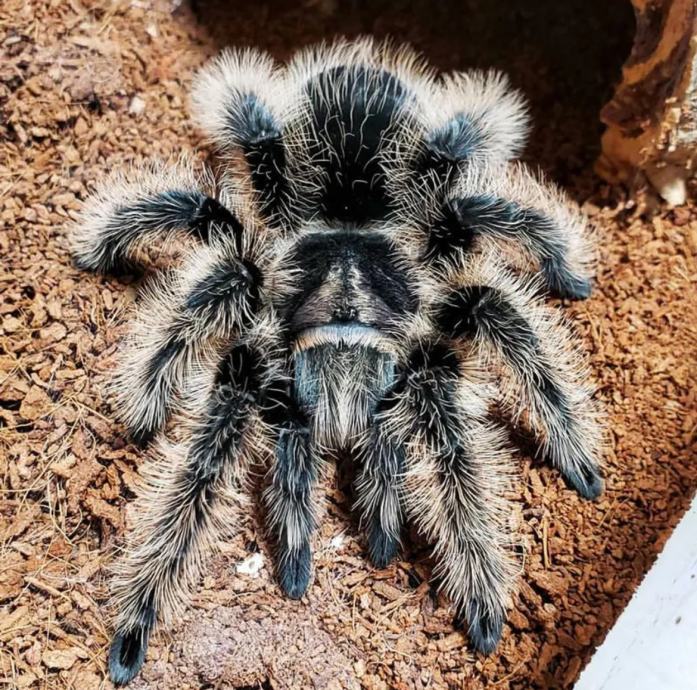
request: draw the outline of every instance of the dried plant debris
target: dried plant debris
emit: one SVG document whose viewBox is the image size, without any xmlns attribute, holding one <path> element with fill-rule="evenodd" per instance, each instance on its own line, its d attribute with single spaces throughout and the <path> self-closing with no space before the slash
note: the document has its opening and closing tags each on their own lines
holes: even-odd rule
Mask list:
<svg viewBox="0 0 697 690">
<path fill-rule="evenodd" d="M 697 212 L 689 206 L 667 211 L 648 196 L 631 201 L 590 178 L 589 125 L 604 94 L 589 100 L 540 67 L 544 54 L 533 51 L 513 60 L 516 84 L 533 99 L 533 119 L 548 118 L 528 154 L 583 203 L 601 237 L 601 268 L 593 298 L 569 307 L 590 357 L 611 432 L 605 495 L 596 503 L 581 502 L 549 469 L 523 457 L 513 496 L 525 574 L 498 652 L 489 658 L 469 655 L 465 633 L 453 628 L 451 612 L 426 579 L 432 568 L 424 545 L 412 541 L 403 558 L 382 571 L 369 568 L 342 483 L 328 477 L 327 515 L 317 536 L 314 582 L 301 602 L 282 597 L 270 571 L 267 540 L 253 517 L 245 518 L 204 579 L 192 607 L 174 631 L 154 637 L 146 665 L 133 688 L 185 688 L 569 688 L 629 598 L 697 488 L 697 467 L 693 462 L 697 424 L 697 333 L 695 324 L 697 268 Z M 173 13 L 171 1 L 5 0 L 0 7 L 0 475 L 0 680 L 11 688 L 110 688 L 104 674 L 109 621 L 108 568 L 129 522 L 128 502 L 138 487 L 141 456 L 117 423 L 105 393 L 134 297 L 125 281 L 87 276 L 71 266 L 64 231 L 90 189 L 110 170 L 140 159 L 206 150 L 188 123 L 186 97 L 192 72 L 227 41 L 264 47 L 282 59 L 301 45 L 338 33 L 393 33 L 414 44 L 443 69 L 466 65 L 461 30 L 438 13 L 417 6 L 418 22 L 381 0 L 366 10 L 319 12 L 308 3 L 256 3 L 242 14 L 223 1 L 194 13 L 183 4 Z M 559 108 L 546 108 L 552 87 L 561 93 Z"/>
</svg>

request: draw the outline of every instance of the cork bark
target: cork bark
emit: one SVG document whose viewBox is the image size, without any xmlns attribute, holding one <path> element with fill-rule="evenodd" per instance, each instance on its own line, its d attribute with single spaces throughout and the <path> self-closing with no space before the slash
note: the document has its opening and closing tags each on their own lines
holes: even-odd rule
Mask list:
<svg viewBox="0 0 697 690">
<path fill-rule="evenodd" d="M 602 140 L 602 153 L 597 166 L 598 172 L 611 182 L 631 182 L 643 173 L 666 200 L 676 205 L 684 203 L 686 196 L 686 181 L 694 175 L 697 149 L 697 0 L 632 0 L 637 22 L 635 41 L 630 55 L 622 70 L 622 78 L 613 98 L 601 111 L 601 120 L 608 126 Z"/>
</svg>

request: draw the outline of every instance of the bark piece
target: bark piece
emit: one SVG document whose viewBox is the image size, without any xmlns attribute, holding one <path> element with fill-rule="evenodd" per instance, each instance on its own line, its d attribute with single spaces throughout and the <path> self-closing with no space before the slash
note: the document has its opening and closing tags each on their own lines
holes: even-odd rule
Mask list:
<svg viewBox="0 0 697 690">
<path fill-rule="evenodd" d="M 597 165 L 598 172 L 611 182 L 630 182 L 643 173 L 662 196 L 672 205 L 685 203 L 687 179 L 693 175 L 697 154 L 697 9 L 696 0 L 632 0 L 636 15 L 637 27 L 633 49 L 623 68 L 621 81 L 612 100 L 602 108 L 600 118 L 607 127 L 602 139 L 602 154 Z"/>
</svg>

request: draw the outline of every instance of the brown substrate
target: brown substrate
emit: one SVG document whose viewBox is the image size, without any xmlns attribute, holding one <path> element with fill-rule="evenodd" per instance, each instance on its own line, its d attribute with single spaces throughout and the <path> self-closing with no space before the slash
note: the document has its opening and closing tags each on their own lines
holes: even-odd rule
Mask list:
<svg viewBox="0 0 697 690">
<path fill-rule="evenodd" d="M 186 117 L 186 95 L 193 70 L 225 42 L 261 44 L 282 59 L 296 46 L 340 32 L 386 34 L 411 41 L 441 68 L 494 64 L 507 69 L 532 99 L 536 127 L 527 159 L 544 167 L 583 203 L 599 229 L 601 261 L 597 287 L 591 300 L 567 308 L 590 355 L 609 429 L 606 493 L 598 503 L 585 503 L 565 488 L 554 471 L 522 457 L 514 499 L 524 562 L 520 592 L 498 651 L 488 658 L 470 656 L 465 635 L 453 629 L 447 602 L 434 595 L 426 580 L 431 567 L 425 549 L 408 547 L 403 560 L 380 572 L 370 568 L 345 495 L 328 487 L 327 514 L 315 542 L 315 578 L 307 596 L 299 603 L 282 598 L 271 572 L 267 543 L 253 514 L 242 520 L 238 537 L 223 547 L 180 627 L 154 638 L 138 688 L 568 688 L 628 600 L 697 487 L 694 453 L 697 412 L 694 373 L 697 369 L 696 298 L 697 212 L 691 207 L 671 211 L 627 200 L 594 180 L 588 172 L 598 145 L 597 114 L 630 44 L 631 18 L 620 3 L 537 3 L 534 14 L 515 3 L 497 3 L 482 16 L 471 2 L 452 3 L 446 11 L 440 3 L 353 3 L 349 12 L 328 3 L 221 3 L 218 10 L 199 4 L 198 21 L 187 8 L 170 15 L 167 7 L 144 0 L 98 3 L 85 0 L 3 0 L 0 10 L 0 315 L 0 477 L 0 681 L 9 687 L 92 689 L 111 686 L 104 678 L 108 638 L 107 567 L 128 520 L 141 453 L 127 441 L 104 394 L 133 299 L 134 289 L 116 280 L 85 275 L 72 268 L 65 247 L 66 226 L 96 179 L 130 161 L 157 155 L 167 157 L 202 143 Z M 236 568 L 259 549 L 264 560 L 256 578 Z"/>
</svg>

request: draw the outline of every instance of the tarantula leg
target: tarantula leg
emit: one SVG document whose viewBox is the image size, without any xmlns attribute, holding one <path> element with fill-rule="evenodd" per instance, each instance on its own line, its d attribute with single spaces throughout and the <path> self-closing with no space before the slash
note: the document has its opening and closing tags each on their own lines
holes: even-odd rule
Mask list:
<svg viewBox="0 0 697 690">
<path fill-rule="evenodd" d="M 166 240 L 179 231 L 207 244 L 214 227 L 224 236 L 231 236 L 239 244 L 241 240 L 242 226 L 235 216 L 218 201 L 199 190 L 199 182 L 190 166 L 182 164 L 178 166 L 142 168 L 126 176 L 119 173 L 108 178 L 86 202 L 80 222 L 74 227 L 71 238 L 71 250 L 78 268 L 101 273 L 128 272 L 137 267 L 140 253 L 146 243 L 156 240 Z"/>
<path fill-rule="evenodd" d="M 465 198 L 452 199 L 446 204 L 441 224 L 432 234 L 431 247 L 435 250 L 437 244 L 441 245 L 446 237 L 452 242 L 451 246 L 466 248 L 472 244 L 478 236 L 485 235 L 492 239 L 517 239 L 537 258 L 548 289 L 560 297 L 585 300 L 591 293 L 591 279 L 574 274 L 565 255 L 563 238 L 550 218 L 533 209 L 527 209 L 512 201 L 486 194 Z"/>
<path fill-rule="evenodd" d="M 115 684 L 125 684 L 135 676 L 143 662 L 150 632 L 158 615 L 168 621 L 179 608 L 198 578 L 206 556 L 220 532 L 230 528 L 238 501 L 238 492 L 245 467 L 244 438 L 254 406 L 260 357 L 246 346 L 238 346 L 220 365 L 199 422 L 188 445 L 164 446 L 160 463 L 150 469 L 150 485 L 142 499 L 137 531 L 123 560 L 118 564 L 114 584 L 114 596 L 118 611 L 109 660 L 110 676 Z"/>
<path fill-rule="evenodd" d="M 468 170 L 442 209 L 440 218 L 430 233 L 427 258 L 449 257 L 470 249 L 474 244 L 495 245 L 499 250 L 515 242 L 541 271 L 548 289 L 560 297 L 574 299 L 586 299 L 591 291 L 589 248 L 586 244 L 586 224 L 578 210 L 554 188 L 542 185 L 520 163 L 499 171 Z"/>
<path fill-rule="evenodd" d="M 428 133 L 425 138 L 421 167 L 439 172 L 443 180 L 460 167 L 461 163 L 476 164 L 501 163 L 515 157 L 522 151 L 528 131 L 528 117 L 526 104 L 518 92 L 510 87 L 508 79 L 500 73 L 493 71 L 486 72 L 472 71 L 444 76 L 430 103 L 425 104 Z"/>
<path fill-rule="evenodd" d="M 444 332 L 455 338 L 468 337 L 476 342 L 484 359 L 493 358 L 503 363 L 513 373 L 513 380 L 505 395 L 506 401 L 513 409 L 515 419 L 526 411 L 532 427 L 542 445 L 542 451 L 550 462 L 560 470 L 567 483 L 587 499 L 598 498 L 603 486 L 598 463 L 600 439 L 592 399 L 576 360 L 577 355 L 569 341 L 569 333 L 554 318 L 554 313 L 542 304 L 536 303 L 531 295 L 519 286 L 516 292 L 512 276 L 497 279 L 500 285 L 470 285 L 453 291 L 440 311 L 439 324 Z"/>
<path fill-rule="evenodd" d="M 120 373 L 116 376 L 114 388 L 122 417 L 136 442 L 145 443 L 163 426 L 169 414 L 175 393 L 181 388 L 186 375 L 205 352 L 214 337 L 229 338 L 236 329 L 248 322 L 256 307 L 261 280 L 258 270 L 251 262 L 239 259 L 235 248 L 226 243 L 213 248 L 201 247 L 192 256 L 187 266 L 149 289 L 138 313 Z"/>
<path fill-rule="evenodd" d="M 411 430 L 405 477 L 404 500 L 408 515 L 434 544 L 434 555 L 437 563 L 434 574 L 456 606 L 458 618 L 467 618 L 472 645 L 478 650 L 488 654 L 496 647 L 501 635 L 514 574 L 513 564 L 507 551 L 505 534 L 506 506 L 503 494 L 508 482 L 508 454 L 504 449 L 502 432 L 485 422 L 486 406 L 474 385 L 463 382 L 456 353 L 443 345 L 432 344 L 412 354 L 400 392 L 401 401 L 390 414 Z"/>
<path fill-rule="evenodd" d="M 110 647 L 108 660 L 109 676 L 115 686 L 122 686 L 128 684 L 138 672 L 143 665 L 151 632 L 155 624 L 156 614 L 153 608 L 144 606 L 141 619 L 135 622 L 129 631 L 115 634 Z"/>
<path fill-rule="evenodd" d="M 264 494 L 270 531 L 276 542 L 276 562 L 280 584 L 284 592 L 293 599 L 298 599 L 304 594 L 308 586 L 311 573 L 310 535 L 316 526 L 316 520 L 312 494 L 318 473 L 318 459 L 312 445 L 307 421 L 287 393 L 279 389 L 265 405 L 264 418 L 279 427 L 274 462 L 269 472 L 270 482 Z"/>
<path fill-rule="evenodd" d="M 395 398 L 389 393 L 379 405 L 367 438 L 359 451 L 361 469 L 356 481 L 357 507 L 361 513 L 362 522 L 368 527 L 368 546 L 370 559 L 377 568 L 385 568 L 396 555 L 400 545 L 400 534 L 403 522 L 403 516 L 401 502 L 402 478 L 405 462 L 403 445 L 391 437 L 384 427 L 383 417 L 387 414 Z"/>
<path fill-rule="evenodd" d="M 199 72 L 195 81 L 192 96 L 193 109 L 198 122 L 222 151 L 230 153 L 237 149 L 241 150 L 246 160 L 262 214 L 271 222 L 281 220 L 278 214 L 283 215 L 288 192 L 288 185 L 285 174 L 286 156 L 281 124 L 273 108 L 267 101 L 273 98 L 274 84 L 277 92 L 283 90 L 277 85 L 276 67 L 268 55 L 252 50 L 233 51 L 225 50 Z"/>
</svg>

